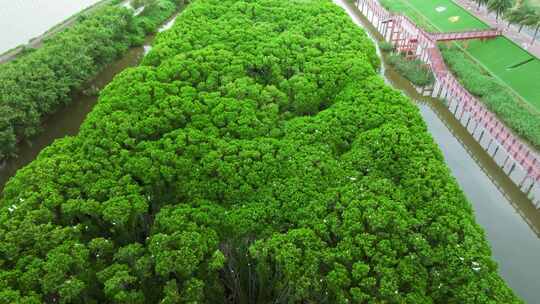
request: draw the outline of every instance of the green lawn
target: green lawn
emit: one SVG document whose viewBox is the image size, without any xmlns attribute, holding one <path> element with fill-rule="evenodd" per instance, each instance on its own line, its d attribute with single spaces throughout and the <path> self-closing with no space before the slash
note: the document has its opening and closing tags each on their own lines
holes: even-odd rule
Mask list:
<svg viewBox="0 0 540 304">
<path fill-rule="evenodd" d="M 415 10 L 424 16 L 437 28 L 443 31 L 460 31 L 474 29 L 485 29 L 489 28 L 488 26 L 468 13 L 459 6 L 453 3 L 453 1 L 447 0 L 428 1 L 424 0 L 405 0 L 411 10 Z M 453 22 L 449 19 L 456 16 L 460 18 L 457 22 Z M 441 12 L 436 11 L 438 7 L 446 9 Z"/>
<path fill-rule="evenodd" d="M 507 85 L 527 102 L 540 111 L 540 89 L 539 85 L 540 75 L 540 60 L 536 59 L 528 63 L 515 68 L 509 68 L 534 57 L 511 41 L 502 37 L 484 42 L 476 41 L 470 42 L 466 51 L 487 70 Z M 418 0 L 384 0 L 383 2 L 394 10 L 402 12 L 417 20 L 425 27 L 444 32 L 458 31 L 489 28 L 484 23 L 450 0 L 438 0 L 434 1 Z M 436 11 L 441 7 L 445 7 L 445 11 Z"/>
</svg>

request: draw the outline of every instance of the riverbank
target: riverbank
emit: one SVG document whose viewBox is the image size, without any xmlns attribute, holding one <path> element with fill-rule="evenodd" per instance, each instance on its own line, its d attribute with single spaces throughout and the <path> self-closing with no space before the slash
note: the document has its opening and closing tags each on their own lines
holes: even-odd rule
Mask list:
<svg viewBox="0 0 540 304">
<path fill-rule="evenodd" d="M 83 14 L 91 13 L 97 9 L 115 0 L 102 0 L 90 6 L 55 25 L 41 35 L 29 39 L 28 43 L 21 45 L 4 52 L 0 56 L 0 64 L 14 60 L 19 54 L 25 50 L 30 49 L 34 49 L 39 47 L 45 39 L 49 38 L 71 26 L 76 22 L 77 18 Z"/>
<path fill-rule="evenodd" d="M 8 275 L 19 268 L 23 279 L 29 271 L 20 264 L 37 256 L 34 243 L 18 241 L 22 238 L 44 240 L 57 231 L 80 229 L 37 254 L 53 259 L 60 252 L 65 260 L 81 257 L 86 268 L 69 272 L 92 289 L 82 295 L 91 301 L 105 302 L 114 296 L 108 287 L 129 280 L 133 297 L 154 303 L 198 293 L 187 300 L 202 302 L 306 302 L 323 303 L 366 302 L 469 302 L 471 291 L 495 303 L 521 303 L 496 272 L 496 267 L 481 228 L 475 223 L 472 209 L 450 173 L 417 108 L 408 99 L 386 85 L 377 72 L 380 62 L 372 42 L 331 1 L 223 1 L 195 1 L 168 32 L 160 36 L 141 66 L 122 73 L 101 93 L 99 102 L 76 135 L 53 143 L 30 165 L 19 171 L 4 190 L 2 227 L 10 237 L 3 248 L 15 248 L 11 260 L 2 269 Z M 15 279 L 6 288 L 41 300 L 48 295 Z M 23 225 L 41 214 L 49 215 L 35 227 Z"/>
<path fill-rule="evenodd" d="M 77 134 L 81 124 L 95 105 L 98 98 L 97 94 L 92 94 L 88 95 L 81 92 L 73 94 L 72 101 L 68 107 L 64 107 L 49 116 L 43 121 L 42 126 L 43 131 L 36 135 L 17 144 L 17 149 L 18 153 L 17 157 L 6 160 L 4 164 L 0 166 L 0 193 L 9 179 L 15 175 L 17 171 L 35 159 L 41 151 L 58 139 L 68 136 L 72 136 Z M 94 91 L 99 91 L 105 87 L 117 74 L 130 67 L 137 66 L 144 55 L 144 47 L 153 41 L 154 36 L 152 35 L 146 38 L 144 46 L 132 47 L 123 56 L 100 71 L 96 77 L 87 83 L 87 87 L 94 88 Z"/>
<path fill-rule="evenodd" d="M 176 12 L 181 4 L 171 0 L 160 0 L 157 5 L 145 10 L 142 14 L 135 16 L 131 10 L 115 5 L 107 5 L 89 15 L 76 25 L 52 37 L 47 44 L 13 62 L 0 65 L 0 82 L 5 85 L 0 86 L 0 99 L 3 105 L 0 109 L 0 115 L 3 119 L 0 123 L 0 161 L 16 155 L 18 142 L 38 134 L 41 130 L 41 123 L 44 118 L 70 103 L 73 93 L 84 90 L 87 82 L 98 74 L 101 69 L 121 56 L 130 46 L 141 45 L 146 35 L 157 31 L 160 25 Z"/>
<path fill-rule="evenodd" d="M 540 78 L 540 61 L 512 41 L 504 37 L 501 37 L 487 41 L 472 41 L 464 43 L 450 43 L 451 49 L 443 54 L 446 61 L 451 63 L 449 67 L 465 87 L 478 98 L 520 136 L 532 144 L 537 152 L 540 145 L 540 90 L 536 90 L 535 79 Z M 426 31 L 448 32 L 475 29 L 486 29 L 490 27 L 450 0 L 446 0 L 438 4 L 421 1 L 407 1 L 399 0 L 393 1 L 381 0 L 381 4 L 391 11 L 407 15 Z"/>
<path fill-rule="evenodd" d="M 7 181 L 16 174 L 17 170 L 21 169 L 35 159 L 41 151 L 58 139 L 68 136 L 72 136 L 77 134 L 81 124 L 94 107 L 98 99 L 98 94 L 92 94 L 89 95 L 82 92 L 78 92 L 73 96 L 73 100 L 69 107 L 65 107 L 47 117 L 43 122 L 42 127 L 43 131 L 35 136 L 19 143 L 17 149 L 19 152 L 17 157 L 8 159 L 4 164 L 0 165 L 0 195 Z M 145 55 L 151 49 L 151 45 L 155 38 L 156 34 L 151 34 L 146 37 L 142 46 L 136 46 L 131 48 L 121 57 L 101 70 L 97 76 L 86 84 L 85 87 L 94 88 L 96 93 L 102 89 L 118 74 L 127 68 L 137 66 Z M 158 30 L 160 32 L 170 28 L 181 10 L 166 20 Z"/>
<path fill-rule="evenodd" d="M 540 251 L 540 214 L 531 203 L 530 199 L 512 182 L 501 168 L 441 101 L 418 93 L 417 89 L 387 64 L 383 52 L 379 52 L 383 62 L 381 74 L 385 77 L 386 82 L 402 92 L 416 102 L 431 134 L 437 142 L 445 157 L 446 162 L 474 208 L 476 218 L 485 230 L 495 258 L 499 264 L 499 271 L 511 287 L 528 303 L 534 303 L 540 296 L 540 292 L 534 286 L 540 279 L 539 271 L 540 264 L 535 254 Z M 368 32 L 373 40 L 379 44 L 383 38 L 355 6 L 343 0 L 334 1 L 344 8 L 354 21 Z"/>
<path fill-rule="evenodd" d="M 443 99 L 454 114 L 483 147 L 522 191 L 528 195 L 534 203 L 536 207 L 540 207 L 540 187 L 538 182 L 540 178 L 540 166 L 538 153 L 524 141 L 515 136 L 490 110 L 468 91 L 467 85 L 463 86 L 453 73 L 449 71 L 439 50 L 439 44 L 428 34 L 405 15 L 393 14 L 382 7 L 378 1 L 366 0 L 358 2 L 363 14 L 373 14 L 368 18 L 377 28 L 387 41 L 396 42 L 395 37 L 400 36 L 399 41 L 406 41 L 405 44 L 414 39 L 414 49 L 407 51 L 430 66 L 436 78 L 436 82 L 432 88 L 423 88 L 422 93 Z M 539 127 L 534 127 L 528 131 L 540 132 Z M 402 42 L 399 42 L 397 51 L 401 52 Z M 534 121 L 525 121 L 533 126 L 538 123 Z M 507 107 L 513 103 L 506 102 Z"/>
</svg>

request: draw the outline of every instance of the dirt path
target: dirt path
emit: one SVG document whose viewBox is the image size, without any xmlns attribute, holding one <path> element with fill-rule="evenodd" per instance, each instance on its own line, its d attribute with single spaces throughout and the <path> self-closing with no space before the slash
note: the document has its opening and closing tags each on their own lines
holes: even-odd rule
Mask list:
<svg viewBox="0 0 540 304">
<path fill-rule="evenodd" d="M 530 53 L 540 59 L 540 40 L 540 35 L 532 45 L 533 35 L 528 33 L 529 32 L 525 29 L 518 33 L 518 27 L 514 25 L 508 27 L 508 23 L 502 19 L 496 20 L 495 14 L 488 12 L 485 6 L 484 6 L 479 9 L 477 4 L 470 0 L 452 0 L 457 4 L 484 22 L 492 27 L 502 29 L 505 36 L 506 37 L 514 42 Z"/>
</svg>

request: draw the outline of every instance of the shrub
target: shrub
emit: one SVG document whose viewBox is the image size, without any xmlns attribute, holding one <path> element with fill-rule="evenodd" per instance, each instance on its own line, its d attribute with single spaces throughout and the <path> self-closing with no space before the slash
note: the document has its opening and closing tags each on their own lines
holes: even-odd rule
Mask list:
<svg viewBox="0 0 540 304">
<path fill-rule="evenodd" d="M 390 43 L 385 41 L 379 43 L 379 49 L 383 52 L 390 52 L 394 50 L 394 46 Z"/>
<path fill-rule="evenodd" d="M 417 86 L 426 86 L 432 84 L 434 81 L 434 77 L 430 69 L 422 61 L 417 59 L 411 60 L 407 60 L 404 56 L 397 54 L 391 54 L 387 56 L 387 60 L 388 64 L 395 68 L 400 74 Z"/>
</svg>

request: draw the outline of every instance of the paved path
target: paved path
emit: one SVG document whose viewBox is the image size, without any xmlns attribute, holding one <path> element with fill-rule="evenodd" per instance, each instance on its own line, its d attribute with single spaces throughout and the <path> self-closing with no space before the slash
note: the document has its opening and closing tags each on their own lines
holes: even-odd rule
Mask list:
<svg viewBox="0 0 540 304">
<path fill-rule="evenodd" d="M 470 0 L 452 0 L 456 3 L 478 18 L 492 27 L 502 29 L 504 36 L 513 41 L 538 58 L 540 58 L 540 40 L 540 34 L 535 43 L 531 45 L 531 42 L 533 38 L 533 34 L 528 32 L 525 28 L 520 33 L 517 26 L 511 25 L 509 28 L 507 22 L 501 19 L 497 21 L 494 13 L 489 13 L 484 5 L 479 10 L 477 4 Z"/>
</svg>

